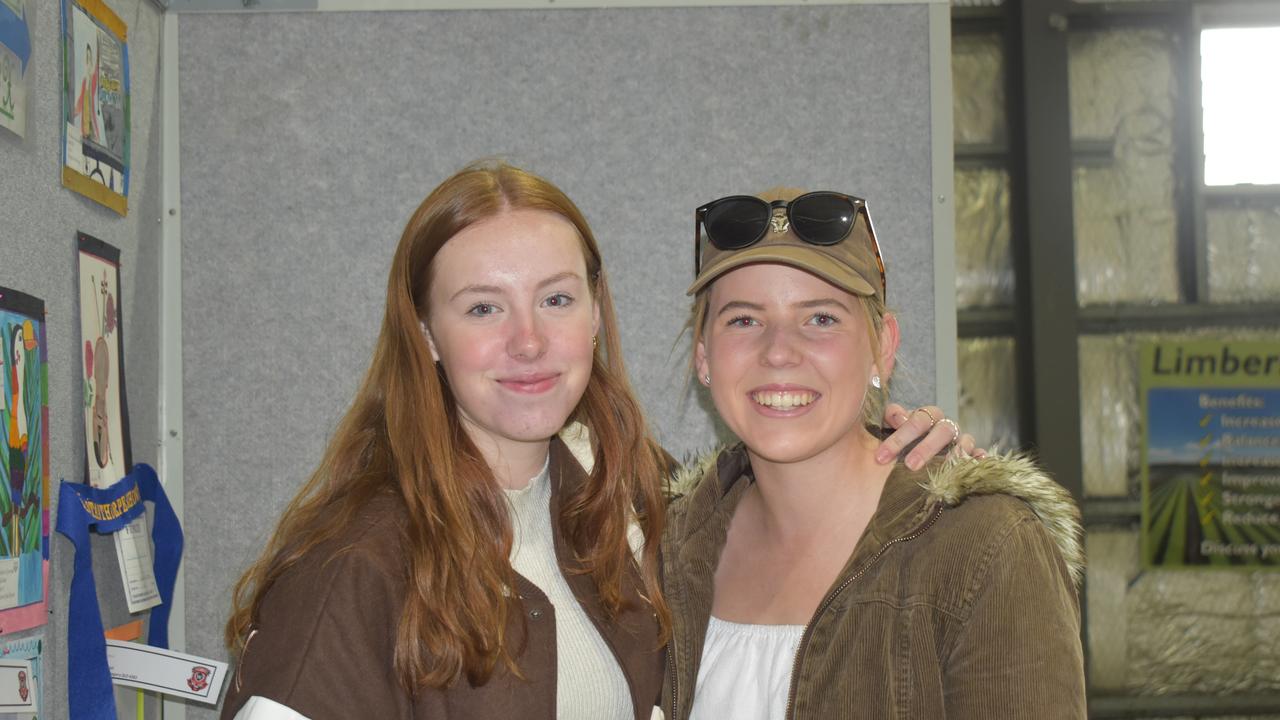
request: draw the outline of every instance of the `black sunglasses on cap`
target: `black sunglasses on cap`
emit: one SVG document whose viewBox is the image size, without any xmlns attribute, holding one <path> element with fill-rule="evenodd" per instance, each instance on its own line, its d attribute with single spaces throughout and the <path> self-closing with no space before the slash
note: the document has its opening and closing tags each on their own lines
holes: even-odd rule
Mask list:
<svg viewBox="0 0 1280 720">
<path fill-rule="evenodd" d="M 759 197 L 742 195 L 724 197 L 697 208 L 695 223 L 695 277 L 701 275 L 703 254 L 702 233 L 704 229 L 711 245 L 720 251 L 737 251 L 751 246 L 761 241 L 771 229 L 778 234 L 789 231 L 804 242 L 814 246 L 827 247 L 838 245 L 850 235 L 860 213 L 866 218 L 868 234 L 882 294 L 886 287 L 885 269 L 881 253 L 865 202 L 862 198 L 829 191 L 816 191 L 801 195 L 789 201 L 781 200 L 767 201 Z"/>
</svg>

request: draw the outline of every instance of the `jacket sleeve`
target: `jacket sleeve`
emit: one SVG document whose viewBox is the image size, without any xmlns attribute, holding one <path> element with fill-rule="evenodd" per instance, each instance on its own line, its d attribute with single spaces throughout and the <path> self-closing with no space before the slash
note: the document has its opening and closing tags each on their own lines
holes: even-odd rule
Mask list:
<svg viewBox="0 0 1280 720">
<path fill-rule="evenodd" d="M 944 689 L 947 718 L 1025 718 L 1029 720 L 1085 719 L 1086 715 L 1085 684 L 1081 642 L 1079 599 L 1066 565 L 1052 539 L 1037 518 L 1026 516 L 1015 522 L 1005 533 L 997 533 L 987 551 L 987 562 L 969 590 L 972 598 L 967 617 L 960 625 L 945 656 Z"/>
<path fill-rule="evenodd" d="M 409 697 L 399 686 L 393 666 L 394 638 L 402 604 L 403 584 L 368 553 L 350 550 L 324 560 L 304 560 L 279 578 L 262 602 L 256 629 L 242 653 L 221 717 L 231 719 L 248 698 L 256 696 L 277 702 L 313 720 L 358 717 L 395 718 L 411 715 Z"/>
</svg>

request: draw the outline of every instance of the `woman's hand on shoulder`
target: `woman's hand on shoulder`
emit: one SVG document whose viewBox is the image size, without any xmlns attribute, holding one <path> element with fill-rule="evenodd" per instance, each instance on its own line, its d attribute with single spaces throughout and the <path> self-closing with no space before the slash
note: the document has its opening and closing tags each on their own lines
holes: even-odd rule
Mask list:
<svg viewBox="0 0 1280 720">
<path fill-rule="evenodd" d="M 909 411 L 898 403 L 890 403 L 885 409 L 884 426 L 894 431 L 882 441 L 876 452 L 876 461 L 882 464 L 891 464 L 908 445 L 919 440 L 903 461 L 912 470 L 919 469 L 931 458 L 945 450 L 958 457 L 982 458 L 987 454 L 985 449 L 977 447 L 975 438 L 970 434 L 961 432 L 958 423 L 947 417 L 941 408 L 933 405 L 921 406 Z"/>
</svg>

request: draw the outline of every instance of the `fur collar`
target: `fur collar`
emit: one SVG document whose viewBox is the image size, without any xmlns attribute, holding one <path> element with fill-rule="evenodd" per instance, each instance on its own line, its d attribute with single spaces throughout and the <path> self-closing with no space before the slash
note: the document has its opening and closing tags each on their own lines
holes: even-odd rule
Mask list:
<svg viewBox="0 0 1280 720">
<path fill-rule="evenodd" d="M 952 459 L 931 463 L 924 472 L 925 478 L 919 484 L 924 492 L 926 505 L 941 504 L 954 508 L 972 496 L 1003 494 L 1017 498 L 1028 504 L 1058 547 L 1078 588 L 1083 578 L 1085 562 L 1082 542 L 1083 534 L 1080 512 L 1071 494 L 1053 480 L 1031 459 L 1024 454 L 991 454 L 981 459 Z M 700 454 L 684 462 L 670 480 L 668 491 L 673 499 L 691 493 L 704 479 L 709 480 L 716 475 L 713 471 L 724 447 Z M 722 483 L 731 483 L 738 478 L 723 478 Z M 728 452 L 742 452 L 740 446 Z"/>
</svg>

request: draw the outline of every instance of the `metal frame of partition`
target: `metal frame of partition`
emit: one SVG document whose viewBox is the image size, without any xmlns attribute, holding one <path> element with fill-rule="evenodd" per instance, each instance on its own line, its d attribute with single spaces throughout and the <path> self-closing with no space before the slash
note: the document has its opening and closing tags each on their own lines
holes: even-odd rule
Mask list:
<svg viewBox="0 0 1280 720">
<path fill-rule="evenodd" d="M 1044 465 L 1080 500 L 1086 525 L 1137 528 L 1141 502 L 1127 497 L 1084 497 L 1082 466 L 1078 354 L 1079 336 L 1137 331 L 1176 331 L 1205 327 L 1280 328 L 1280 303 L 1210 303 L 1208 284 L 1205 208 L 1209 203 L 1280 195 L 1280 187 L 1209 189 L 1203 183 L 1198 31 L 1212 25 L 1280 24 L 1280 6 L 1257 2 L 1227 6 L 1206 2 L 1077 3 L 1070 0 L 1008 0 L 1002 5 L 952 8 L 953 34 L 1000 33 L 1005 51 L 1007 146 L 956 145 L 956 163 L 962 167 L 1002 167 L 1010 173 L 1011 248 L 1016 286 L 1013 307 L 958 310 L 958 337 L 1013 337 L 1015 344 L 1020 431 L 1024 447 L 1035 451 Z M 1106 161 L 1111 148 L 1071 142 L 1066 44 L 1070 31 L 1137 26 L 1168 27 L 1185 38 L 1174 64 L 1183 99 L 1176 107 L 1174 128 L 1179 290 L 1184 302 L 1166 305 L 1118 305 L 1079 307 L 1076 290 L 1072 171 L 1077 164 Z M 1094 718 L 1193 717 L 1280 713 L 1280 694 L 1140 696 L 1090 692 L 1089 715 Z"/>
</svg>

